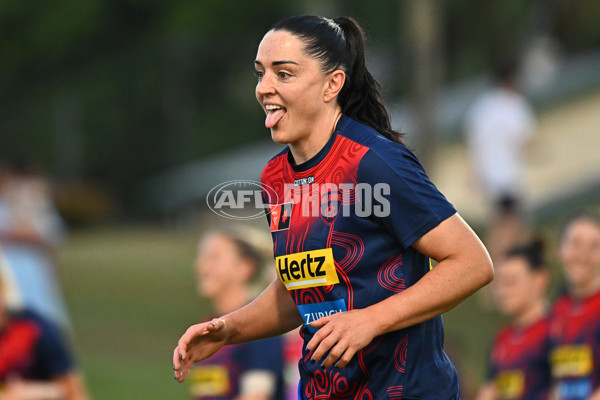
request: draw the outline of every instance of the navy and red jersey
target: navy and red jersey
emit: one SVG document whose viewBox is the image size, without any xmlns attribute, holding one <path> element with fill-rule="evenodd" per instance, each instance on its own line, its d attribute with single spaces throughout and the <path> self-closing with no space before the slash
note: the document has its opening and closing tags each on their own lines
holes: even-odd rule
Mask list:
<svg viewBox="0 0 600 400">
<path fill-rule="evenodd" d="M 357 354 L 345 369 L 329 368 L 323 371 L 318 363 L 311 363 L 306 345 L 316 330 L 307 325 L 320 317 L 349 310 L 366 308 L 404 290 L 419 281 L 430 269 L 430 259 L 410 246 L 418 239 L 457 212 L 430 181 L 415 155 L 403 145 L 387 139 L 373 129 L 342 115 L 331 138 L 313 159 L 294 166 L 288 148 L 276 156 L 264 168 L 262 175 L 265 202 L 269 204 L 268 217 L 273 239 L 277 273 L 292 297 L 305 323 L 301 331 L 304 341 L 303 357 L 299 363 L 302 395 L 307 399 L 450 399 L 459 398 L 457 373 L 443 350 L 444 335 L 441 317 L 380 336 Z"/>
<path fill-rule="evenodd" d="M 44 381 L 53 379 L 69 372 L 73 366 L 72 358 L 59 333 L 55 328 L 32 312 L 25 311 L 17 314 L 8 314 L 7 322 L 0 332 L 0 382 L 4 382 L 8 379 L 21 378 L 19 379 Z"/>
<path fill-rule="evenodd" d="M 240 396 L 240 384 L 242 376 L 247 372 L 256 371 L 263 371 L 272 373 L 276 378 L 276 392 L 272 398 L 278 400 L 284 400 L 283 373 L 284 364 L 283 340 L 280 336 L 266 339 L 239 344 L 225 346 L 211 357 L 194 365 L 190 371 L 188 380 L 190 389 L 191 398 L 206 400 L 232 400 Z"/>
<path fill-rule="evenodd" d="M 549 340 L 549 318 L 544 318 L 526 327 L 507 326 L 499 332 L 493 345 L 489 361 L 488 380 L 495 383 L 498 399 L 505 400 L 529 400 L 533 399 L 540 400 L 548 398 L 551 384 L 551 376 L 548 358 Z"/>
<path fill-rule="evenodd" d="M 586 298 L 580 299 L 565 295 L 557 300 L 553 308 L 550 326 L 550 357 L 553 378 L 555 383 L 555 392 L 560 400 L 581 400 L 586 399 L 596 390 L 600 389 L 600 292 Z"/>
</svg>

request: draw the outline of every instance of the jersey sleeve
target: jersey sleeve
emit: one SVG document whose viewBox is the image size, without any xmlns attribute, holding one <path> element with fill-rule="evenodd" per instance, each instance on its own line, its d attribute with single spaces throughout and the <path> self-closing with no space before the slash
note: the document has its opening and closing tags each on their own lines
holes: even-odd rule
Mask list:
<svg viewBox="0 0 600 400">
<path fill-rule="evenodd" d="M 281 374 L 283 367 L 283 342 L 281 337 L 273 337 L 249 342 L 244 345 L 244 350 L 241 354 L 241 358 L 240 362 L 244 367 L 244 371 L 259 370 L 264 370 L 271 371 L 277 374 Z"/>
<path fill-rule="evenodd" d="M 364 155 L 358 170 L 358 183 L 369 183 L 373 189 L 373 193 L 377 192 L 376 185 L 387 190 L 387 194 L 383 196 L 389 203 L 389 212 L 385 212 L 379 217 L 386 229 L 393 234 L 404 248 L 408 248 L 418 239 L 449 217 L 456 213 L 455 209 L 430 180 L 417 158 L 410 150 L 399 144 L 394 144 L 384 154 L 371 150 Z M 384 211 L 386 206 L 385 202 L 380 202 Z M 374 205 L 379 201 L 374 195 Z"/>
<path fill-rule="evenodd" d="M 593 358 L 593 365 L 600 365 L 600 326 L 597 326 L 594 336 L 594 342 L 592 346 Z M 592 375 L 593 373 L 592 381 L 594 386 L 593 389 L 596 390 L 600 390 L 600 368 L 593 368 Z"/>
<path fill-rule="evenodd" d="M 49 379 L 51 379 L 67 373 L 74 367 L 74 363 L 71 354 L 57 329 L 50 324 L 44 321 L 40 321 L 42 329 L 42 333 L 36 347 L 36 356 L 39 373 Z"/>
<path fill-rule="evenodd" d="M 493 360 L 492 354 L 495 346 L 495 342 L 489 346 L 487 355 L 485 377 L 485 381 L 489 383 L 494 382 L 498 374 L 498 369 L 496 365 Z"/>
</svg>

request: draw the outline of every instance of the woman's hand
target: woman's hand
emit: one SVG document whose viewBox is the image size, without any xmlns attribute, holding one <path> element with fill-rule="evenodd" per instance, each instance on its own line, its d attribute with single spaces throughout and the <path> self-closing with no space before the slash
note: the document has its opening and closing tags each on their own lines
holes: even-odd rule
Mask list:
<svg viewBox="0 0 600 400">
<path fill-rule="evenodd" d="M 329 355 L 322 361 L 321 366 L 326 368 L 333 365 L 338 368 L 344 368 L 351 360 L 356 353 L 368 345 L 375 337 L 379 335 L 373 318 L 367 314 L 366 310 L 362 309 L 338 313 L 318 319 L 310 324 L 313 328 L 319 329 L 314 335 L 307 345 L 308 349 L 314 350 L 311 357 L 314 362 L 320 361 L 325 354 L 329 351 Z"/>
<path fill-rule="evenodd" d="M 174 351 L 173 358 L 174 378 L 180 382 L 184 381 L 194 363 L 207 358 L 215 353 L 226 344 L 228 336 L 228 330 L 226 321 L 221 318 L 216 318 L 209 322 L 194 325 L 189 328 L 180 339 L 177 346 Z"/>
</svg>

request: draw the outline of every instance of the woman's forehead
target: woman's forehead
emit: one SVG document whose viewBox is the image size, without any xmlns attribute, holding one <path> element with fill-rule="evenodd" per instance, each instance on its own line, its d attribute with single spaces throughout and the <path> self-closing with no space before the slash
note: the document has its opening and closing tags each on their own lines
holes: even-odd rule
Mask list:
<svg viewBox="0 0 600 400">
<path fill-rule="evenodd" d="M 261 61 L 263 59 L 267 59 L 270 61 L 278 61 L 278 58 L 300 58 L 305 57 L 304 50 L 304 43 L 296 36 L 289 32 L 281 30 L 269 31 L 263 38 L 258 48 L 257 57 L 257 61 Z"/>
<path fill-rule="evenodd" d="M 600 237 L 600 227 L 595 221 L 585 218 L 581 218 L 570 223 L 565 232 L 565 236 L 571 237 L 576 236 L 594 237 L 595 238 Z"/>
</svg>

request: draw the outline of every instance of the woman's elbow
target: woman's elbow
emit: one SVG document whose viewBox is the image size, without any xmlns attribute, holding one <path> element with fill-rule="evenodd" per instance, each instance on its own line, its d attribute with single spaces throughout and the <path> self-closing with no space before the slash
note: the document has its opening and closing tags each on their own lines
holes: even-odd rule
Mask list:
<svg viewBox="0 0 600 400">
<path fill-rule="evenodd" d="M 483 256 L 477 266 L 478 272 L 478 280 L 480 284 L 478 289 L 492 282 L 494 278 L 494 271 L 493 264 L 489 256 L 486 251 L 484 258 Z"/>
</svg>

